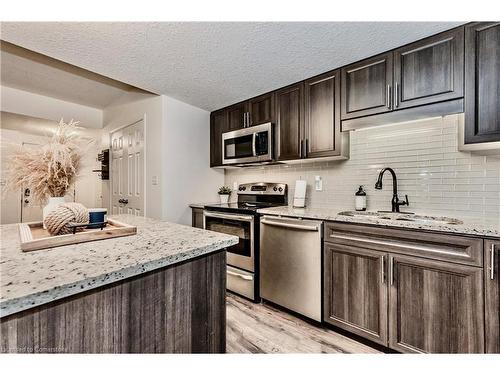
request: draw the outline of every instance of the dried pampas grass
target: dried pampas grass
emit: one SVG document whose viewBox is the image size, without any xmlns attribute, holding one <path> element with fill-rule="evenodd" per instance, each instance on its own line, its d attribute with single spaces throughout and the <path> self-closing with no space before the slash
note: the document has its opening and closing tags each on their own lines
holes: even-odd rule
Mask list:
<svg viewBox="0 0 500 375">
<path fill-rule="evenodd" d="M 17 149 L 8 159 L 8 179 L 7 186 L 9 190 L 15 191 L 29 186 L 34 200 L 43 204 L 51 197 L 61 197 L 65 196 L 77 177 L 82 167 L 82 159 L 92 141 L 78 136 L 75 129 L 79 123 L 72 120 L 67 124 L 61 119 L 57 129 L 49 143 L 39 148 L 33 149 Z"/>
</svg>

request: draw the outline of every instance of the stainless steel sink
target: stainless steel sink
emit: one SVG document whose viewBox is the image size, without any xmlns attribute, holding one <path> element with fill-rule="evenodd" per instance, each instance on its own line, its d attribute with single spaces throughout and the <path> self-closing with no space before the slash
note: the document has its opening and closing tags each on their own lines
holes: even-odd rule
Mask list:
<svg viewBox="0 0 500 375">
<path fill-rule="evenodd" d="M 402 213 L 384 212 L 369 212 L 347 211 L 343 211 L 338 214 L 341 215 L 353 217 L 357 217 L 361 219 L 389 220 L 396 221 L 403 221 L 433 225 L 431 224 L 440 225 L 456 225 L 463 224 L 463 222 L 459 220 L 454 218 L 444 217 L 437 217 L 427 216 L 401 212 Z"/>
</svg>

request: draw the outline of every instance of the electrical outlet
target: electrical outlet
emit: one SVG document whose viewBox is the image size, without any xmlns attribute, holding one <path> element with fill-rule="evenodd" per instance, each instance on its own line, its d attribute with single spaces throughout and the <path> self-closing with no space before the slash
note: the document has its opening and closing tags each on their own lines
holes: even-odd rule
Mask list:
<svg viewBox="0 0 500 375">
<path fill-rule="evenodd" d="M 151 181 L 154 186 L 158 185 L 158 176 L 154 175 L 153 177 L 152 175 L 152 181 Z"/>
<path fill-rule="evenodd" d="M 315 176 L 315 190 L 318 191 L 322 191 L 323 189 L 323 185 L 321 176 Z"/>
<path fill-rule="evenodd" d="M 236 182 L 237 181 L 233 182 L 233 191 L 237 191 L 238 187 L 238 183 Z"/>
</svg>

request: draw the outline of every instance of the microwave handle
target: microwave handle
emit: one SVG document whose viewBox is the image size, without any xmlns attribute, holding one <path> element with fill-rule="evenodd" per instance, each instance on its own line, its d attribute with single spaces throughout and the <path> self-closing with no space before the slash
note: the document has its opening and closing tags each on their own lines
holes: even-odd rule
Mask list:
<svg viewBox="0 0 500 375">
<path fill-rule="evenodd" d="M 257 133 L 253 133 L 252 142 L 252 152 L 254 157 L 258 156 L 257 155 L 256 148 L 256 143 Z"/>
</svg>

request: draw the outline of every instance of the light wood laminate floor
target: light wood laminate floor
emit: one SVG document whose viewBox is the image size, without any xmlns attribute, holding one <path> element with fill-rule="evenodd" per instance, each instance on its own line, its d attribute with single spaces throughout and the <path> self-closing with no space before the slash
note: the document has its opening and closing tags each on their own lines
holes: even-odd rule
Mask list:
<svg viewBox="0 0 500 375">
<path fill-rule="evenodd" d="M 280 310 L 268 304 L 256 304 L 228 292 L 227 297 L 227 349 L 227 353 L 380 353 L 379 351 L 328 329 L 311 324 L 295 316 Z"/>
</svg>

